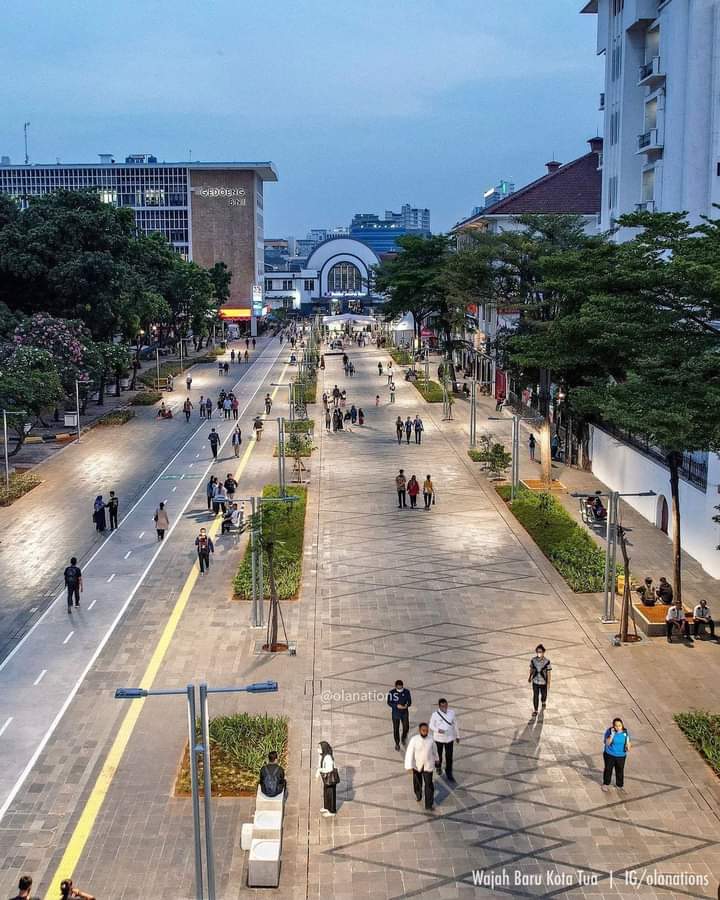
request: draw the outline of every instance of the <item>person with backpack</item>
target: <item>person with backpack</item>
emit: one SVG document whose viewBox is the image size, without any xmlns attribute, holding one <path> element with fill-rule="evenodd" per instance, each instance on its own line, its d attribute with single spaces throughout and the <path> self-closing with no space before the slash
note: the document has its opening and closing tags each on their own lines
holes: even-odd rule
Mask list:
<svg viewBox="0 0 720 900">
<path fill-rule="evenodd" d="M 70 565 L 64 570 L 64 582 L 67 589 L 67 605 L 68 613 L 72 613 L 73 598 L 76 607 L 79 607 L 79 594 L 83 591 L 82 574 L 81 570 L 77 565 L 77 558 L 73 556 L 70 561 Z"/>
<path fill-rule="evenodd" d="M 193 409 L 193 405 L 189 397 L 187 397 L 183 404 L 183 411 L 186 419 L 186 423 L 189 423 L 192 409 Z"/>
<path fill-rule="evenodd" d="M 320 760 L 316 773 L 316 779 L 322 778 L 323 786 L 323 805 L 321 809 L 321 814 L 326 817 L 334 816 L 336 812 L 336 787 L 339 782 L 339 776 L 334 759 L 332 747 L 325 741 L 320 741 L 318 748 L 318 753 Z"/>
<path fill-rule="evenodd" d="M 214 552 L 214 546 L 212 540 L 207 533 L 205 528 L 201 528 L 198 536 L 195 540 L 195 544 L 199 560 L 200 574 L 203 575 L 206 569 L 209 570 L 210 562 L 210 554 Z"/>
<path fill-rule="evenodd" d="M 270 798 L 282 795 L 286 789 L 286 781 L 284 769 L 278 763 L 278 755 L 276 751 L 270 751 L 268 755 L 268 760 L 266 764 L 261 767 L 259 775 L 259 785 L 264 796 Z"/>
<path fill-rule="evenodd" d="M 547 695 L 549 686 L 552 667 L 550 661 L 545 655 L 546 651 L 544 645 L 540 644 L 535 649 L 535 655 L 530 661 L 528 682 L 532 684 L 533 696 L 533 708 L 532 717 L 536 717 L 538 713 L 539 700 L 542 702 L 542 710 L 546 710 L 547 700 Z"/>
<path fill-rule="evenodd" d="M 220 435 L 216 432 L 215 428 L 212 428 L 211 432 L 208 436 L 209 443 L 210 443 L 212 455 L 214 460 L 217 461 L 219 444 L 220 444 Z"/>
<path fill-rule="evenodd" d="M 631 746 L 629 734 L 621 718 L 616 717 L 609 728 L 605 730 L 603 752 L 604 766 L 602 790 L 607 792 L 611 783 L 613 770 L 615 773 L 615 782 L 618 790 L 624 793 L 624 768 L 628 752 Z"/>
</svg>

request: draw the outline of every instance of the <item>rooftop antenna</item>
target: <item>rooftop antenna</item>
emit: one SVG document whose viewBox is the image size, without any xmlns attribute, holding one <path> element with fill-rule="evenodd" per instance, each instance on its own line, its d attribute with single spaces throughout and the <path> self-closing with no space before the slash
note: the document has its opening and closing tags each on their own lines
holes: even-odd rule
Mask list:
<svg viewBox="0 0 720 900">
<path fill-rule="evenodd" d="M 27 120 L 24 124 L 24 134 L 25 156 L 25 165 L 29 165 L 28 144 L 28 129 L 31 123 Z"/>
<path fill-rule="evenodd" d="M 191 149 L 187 152 L 189 152 L 189 162 L 192 162 L 192 151 Z"/>
</svg>

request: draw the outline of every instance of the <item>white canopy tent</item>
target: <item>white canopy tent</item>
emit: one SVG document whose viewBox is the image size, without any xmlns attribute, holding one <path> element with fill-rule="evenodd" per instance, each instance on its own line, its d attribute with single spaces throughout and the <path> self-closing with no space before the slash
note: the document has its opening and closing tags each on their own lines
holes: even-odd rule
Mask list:
<svg viewBox="0 0 720 900">
<path fill-rule="evenodd" d="M 391 324 L 390 329 L 392 333 L 394 342 L 399 346 L 406 345 L 411 346 L 414 338 L 414 317 L 409 313 L 399 320 Z"/>
<path fill-rule="evenodd" d="M 363 330 L 368 326 L 373 326 L 377 325 L 377 321 L 374 317 L 356 314 L 344 313 L 346 314 L 328 315 L 323 317 L 323 325 L 327 327 L 331 330 L 344 330 L 346 326 L 359 328 Z"/>
</svg>

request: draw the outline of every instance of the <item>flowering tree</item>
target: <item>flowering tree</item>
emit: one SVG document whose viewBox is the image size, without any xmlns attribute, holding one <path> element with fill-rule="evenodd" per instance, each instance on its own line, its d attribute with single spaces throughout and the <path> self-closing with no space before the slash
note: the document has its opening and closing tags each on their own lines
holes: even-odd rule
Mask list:
<svg viewBox="0 0 720 900">
<path fill-rule="evenodd" d="M 2 359 L 0 359 L 0 405 L 7 410 L 25 414 L 8 416 L 8 427 L 13 430 L 17 443 L 9 455 L 14 455 L 21 449 L 28 431 L 25 426 L 28 421 L 33 426 L 46 410 L 50 409 L 63 397 L 64 391 L 51 354 L 48 350 L 27 346 L 14 346 L 7 344 L 2 349 Z"/>
<path fill-rule="evenodd" d="M 98 355 L 95 351 L 90 334 L 80 320 L 69 320 L 56 318 L 46 313 L 37 313 L 19 325 L 15 331 L 13 341 L 17 347 L 28 347 L 41 348 L 49 353 L 59 376 L 66 395 L 74 395 L 76 379 L 83 381 L 91 380 L 97 374 Z"/>
</svg>

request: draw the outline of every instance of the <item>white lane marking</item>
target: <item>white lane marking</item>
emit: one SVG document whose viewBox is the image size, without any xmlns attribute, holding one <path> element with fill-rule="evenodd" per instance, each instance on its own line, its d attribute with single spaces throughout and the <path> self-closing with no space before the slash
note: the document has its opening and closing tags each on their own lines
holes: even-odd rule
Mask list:
<svg viewBox="0 0 720 900">
<path fill-rule="evenodd" d="M 196 454 L 196 458 L 197 460 L 200 456 L 200 453 Z"/>
<path fill-rule="evenodd" d="M 166 542 L 161 541 L 154 554 L 94 651 L 67 696 L 0 808 L 0 823 L 4 817 L 74 698 L 88 673 L 100 655 L 144 580 Z M 0 664 L 1 671 L 47 615 L 56 603 L 65 597 L 64 589 L 16 646 Z M 260 390 L 265 379 L 278 360 L 279 352 L 271 361 L 262 375 L 256 388 L 249 398 L 241 414 L 243 416 Z M 150 491 L 189 443 L 195 435 L 192 435 L 140 498 L 127 514 L 125 519 Z M 197 488 L 189 496 L 167 533 L 168 538 L 182 518 L 197 492 Z M 86 566 L 96 557 L 106 541 L 95 552 L 84 566 Z M 206 466 L 204 477 L 211 471 L 212 462 Z M 221 449 L 230 437 L 231 431 L 221 445 Z M 97 600 L 93 600 L 88 609 L 91 610 Z M 241 383 L 239 379 L 235 387 Z M 263 353 L 257 361 L 263 358 Z"/>
<path fill-rule="evenodd" d="M 71 631 L 66 637 L 63 641 L 63 645 L 67 644 L 72 637 L 75 631 Z"/>
<path fill-rule="evenodd" d="M 107 580 L 107 583 L 110 583 L 114 578 L 116 573 L 112 573 Z"/>
<path fill-rule="evenodd" d="M 194 466 L 194 462 L 193 464 L 192 462 L 188 464 L 188 468 L 192 468 Z"/>
<path fill-rule="evenodd" d="M 139 532 L 138 539 L 140 539 L 144 536 L 145 532 L 146 531 Z"/>
<path fill-rule="evenodd" d="M 96 599 L 94 599 L 88 607 L 88 611 L 92 610 L 97 601 L 97 597 Z"/>
<path fill-rule="evenodd" d="M 37 686 L 44 677 L 47 672 L 47 669 L 43 669 L 39 675 L 33 683 L 34 686 Z"/>
<path fill-rule="evenodd" d="M 0 738 L 4 733 L 5 731 L 13 720 L 13 716 L 11 716 L 7 718 L 7 719 L 4 723 L 0 729 Z"/>
<path fill-rule="evenodd" d="M 132 550 L 128 550 L 124 557 L 124 559 L 128 559 L 132 552 Z"/>
<path fill-rule="evenodd" d="M 177 490 L 177 486 L 175 486 L 173 487 L 171 492 L 175 492 Z"/>
</svg>

